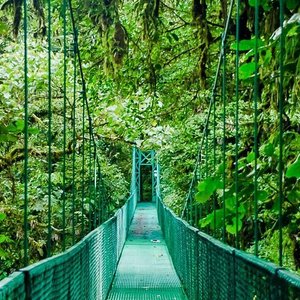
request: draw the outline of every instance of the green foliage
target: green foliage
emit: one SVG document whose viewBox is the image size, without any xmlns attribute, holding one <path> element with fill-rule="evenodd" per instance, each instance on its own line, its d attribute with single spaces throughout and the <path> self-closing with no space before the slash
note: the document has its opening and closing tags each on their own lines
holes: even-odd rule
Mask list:
<svg viewBox="0 0 300 300">
<path fill-rule="evenodd" d="M 200 182 L 199 182 L 197 187 L 198 191 L 195 196 L 196 200 L 200 203 L 202 204 L 206 203 L 209 199 L 218 189 L 222 189 L 223 185 L 221 181 L 213 178 L 212 178 L 209 177 L 204 180 Z"/>
<path fill-rule="evenodd" d="M 296 177 L 298 180 L 300 177 L 300 155 L 299 155 L 294 163 L 291 164 L 288 168 L 286 172 L 286 177 L 290 178 L 292 177 Z"/>
<path fill-rule="evenodd" d="M 218 62 L 219 44 L 227 12 L 226 5 L 221 6 L 219 1 L 206 1 L 207 9 L 201 13 L 193 11 L 193 1 L 165 1 L 157 8 L 158 1 L 102 1 L 86 0 L 74 2 L 76 23 L 79 31 L 79 40 L 89 102 L 103 175 L 103 180 L 107 193 L 106 199 L 110 214 L 121 205 L 128 187 L 130 164 L 130 147 L 135 144 L 142 149 L 156 149 L 162 169 L 163 193 L 167 204 L 180 215 L 185 204 L 208 110 L 211 87 Z M 279 37 L 283 34 L 285 43 L 284 64 L 285 71 L 284 82 L 284 200 L 283 211 L 284 229 L 286 245 L 295 245 L 293 237 L 299 235 L 300 217 L 297 213 L 299 206 L 299 162 L 300 144 L 299 125 L 300 27 L 297 16 L 300 1 L 286 0 L 285 25 L 283 32 L 278 29 L 278 2 L 260 0 L 260 38 L 257 42 L 259 55 L 258 67 L 260 99 L 258 105 L 259 112 L 258 197 L 259 236 L 262 249 L 270 259 L 275 259 L 274 250 L 277 242 L 278 196 L 278 159 L 279 155 L 278 120 Z M 236 40 L 234 30 L 230 27 L 228 39 L 226 85 L 227 110 L 225 139 L 226 143 L 226 162 L 222 164 L 222 108 L 220 104 L 221 86 L 218 80 L 216 92 L 216 139 L 212 139 L 212 118 L 209 125 L 207 149 L 201 153 L 201 182 L 195 184 L 196 193 L 193 207 L 202 211 L 202 217 L 197 223 L 201 229 L 221 238 L 224 215 L 222 204 L 225 197 L 226 238 L 232 246 L 237 229 L 242 249 L 251 250 L 253 243 L 253 186 L 254 166 L 253 133 L 253 79 L 255 70 L 254 57 L 254 1 L 250 0 L 241 5 L 244 21 L 241 25 L 240 55 L 239 144 L 237 175 L 235 168 L 235 127 L 234 80 Z M 7 255 L 0 259 L 3 274 L 7 274 L 21 266 L 22 257 L 23 167 L 23 54 L 22 31 L 14 41 L 12 35 L 14 12 L 0 11 L 0 179 L 2 183 L 0 194 L 0 208 L 7 217 L 0 222 L 0 231 L 11 240 L 2 243 Z M 35 37 L 39 23 L 33 8 L 29 6 L 29 65 L 30 175 L 29 188 L 30 210 L 30 253 L 33 262 L 46 256 L 47 185 L 47 127 L 48 123 L 47 98 L 47 41 Z M 53 143 L 54 163 L 52 175 L 53 229 L 52 243 L 55 252 L 61 251 L 62 197 L 63 193 L 62 184 L 63 109 L 62 105 L 63 65 L 61 2 L 53 2 L 53 41 L 52 64 L 53 110 Z M 94 222 L 99 209 L 93 195 L 84 198 L 84 210 L 82 215 L 80 190 L 88 191 L 91 182 L 86 178 L 82 180 L 82 173 L 87 173 L 87 164 L 83 172 L 80 157 L 83 151 L 83 139 L 88 140 L 87 121 L 84 135 L 82 131 L 82 103 L 79 93 L 76 108 L 76 144 L 70 143 L 66 163 L 68 184 L 72 175 L 72 153 L 75 153 L 75 181 L 76 241 L 80 238 L 82 217 L 86 229 L 89 219 L 89 199 L 95 212 L 92 217 Z M 67 65 L 67 119 L 71 121 L 73 68 L 73 53 L 68 51 Z M 67 246 L 71 245 L 71 185 L 67 184 Z M 71 122 L 67 124 L 67 140 L 71 141 L 72 133 Z M 72 34 L 67 37 L 68 50 L 72 51 Z M 238 195 L 235 194 L 234 179 L 238 177 Z M 290 249 L 289 256 L 289 266 L 295 266 Z M 81 92 L 81 85 L 77 79 L 76 89 Z M 213 157 L 213 146 L 216 146 L 216 162 Z M 225 174 L 225 191 L 223 191 L 223 170 Z M 72 31 L 68 21 L 68 33 Z M 85 143 L 85 154 L 89 143 Z"/>
<path fill-rule="evenodd" d="M 227 52 L 227 75 L 226 88 L 227 92 L 226 141 L 226 164 L 221 163 L 222 133 L 222 106 L 216 100 L 216 140 L 212 140 L 212 120 L 209 126 L 207 154 L 204 145 L 201 154 L 201 181 L 195 184 L 195 200 L 192 211 L 203 214 L 197 225 L 202 229 L 218 237 L 222 237 L 222 228 L 225 214 L 226 236 L 228 243 L 234 245 L 234 237 L 238 231 L 242 249 L 250 251 L 254 240 L 254 209 L 253 205 L 254 189 L 253 183 L 255 154 L 253 148 L 253 80 L 255 69 L 254 56 L 255 38 L 241 39 L 239 44 L 240 56 L 239 76 L 240 80 L 239 121 L 240 129 L 239 138 L 238 175 L 235 170 L 235 156 L 234 83 L 235 57 Z M 278 169 L 279 165 L 278 110 L 279 38 L 279 30 L 274 26 L 270 32 L 270 19 L 274 17 L 271 1 L 259 1 L 265 12 L 260 23 L 261 38 L 257 41 L 259 54 L 258 69 L 261 97 L 258 104 L 259 114 L 258 118 L 259 150 L 257 159 L 258 167 L 258 221 L 259 239 L 267 246 L 272 232 L 277 232 L 278 207 Z M 284 118 L 284 151 L 283 155 L 284 171 L 284 191 L 283 220 L 285 245 L 292 245 L 291 251 L 285 249 L 288 259 L 287 266 L 294 268 L 298 263 L 292 252 L 298 242 L 299 230 L 300 219 L 296 213 L 299 202 L 299 122 L 299 79 L 299 55 L 300 51 L 299 36 L 299 23 L 296 15 L 291 18 L 288 13 L 285 18 L 290 20 L 285 26 L 285 68 L 284 87 L 285 91 Z M 207 109 L 207 98 L 200 95 L 201 102 L 193 112 L 186 109 L 184 117 L 177 111 L 177 122 L 172 122 L 176 131 L 163 148 L 160 154 L 167 182 L 173 187 L 166 189 L 166 193 L 181 195 L 183 189 L 188 190 L 193 168 L 190 158 L 197 156 L 197 144 L 195 140 L 200 140 Z M 225 190 L 215 188 L 214 179 L 222 183 L 222 174 L 225 169 Z M 228 41 L 231 50 L 236 50 L 237 44 L 230 35 Z M 299 4 L 291 4 L 287 4 L 289 10 L 297 9 Z M 274 248 L 276 243 L 278 249 L 278 235 L 272 236 Z M 235 194 L 235 180 L 236 175 L 238 179 L 238 195 Z M 276 262 L 276 256 L 272 252 L 267 258 Z M 213 158 L 213 148 L 216 144 L 216 163 Z M 218 85 L 216 94 L 221 94 L 221 86 Z M 217 51 L 212 42 L 209 49 Z M 225 200 L 225 213 L 223 209 L 223 196 Z M 216 60 L 213 65 L 213 71 L 216 67 Z M 196 123 L 189 121 L 198 119 Z M 250 0 L 250 6 L 255 5 Z M 189 221 L 194 217 L 189 215 Z M 218 31 L 214 29 L 213 34 Z M 181 124 L 183 119 L 185 124 Z"/>
<path fill-rule="evenodd" d="M 269 11 L 271 9 L 270 2 L 269 0 L 258 0 L 257 3 L 258 1 L 258 5 L 262 6 L 265 11 Z M 249 5 L 253 7 L 255 7 L 256 3 L 256 0 L 249 0 Z"/>
<path fill-rule="evenodd" d="M 255 47 L 257 42 L 257 46 L 259 47 L 263 47 L 264 46 L 264 42 L 260 39 L 257 40 L 254 38 L 250 40 L 243 40 L 239 41 L 238 47 L 239 51 L 244 51 L 253 50 Z M 233 42 L 231 46 L 232 51 L 233 50 L 237 50 L 237 43 L 235 42 Z"/>
<path fill-rule="evenodd" d="M 72 141 L 73 74 L 72 35 L 67 36 L 68 51 L 67 60 L 67 119 L 66 179 L 65 186 L 62 174 L 63 162 L 63 72 L 62 26 L 60 6 L 62 2 L 53 1 L 52 48 L 52 129 L 51 210 L 52 214 L 51 221 L 52 234 L 51 239 L 51 247 L 54 254 L 62 251 L 63 225 L 62 207 L 64 194 L 66 198 L 66 247 L 72 246 L 72 202 L 74 199 L 75 218 L 75 241 L 79 240 L 87 233 L 91 222 L 93 228 L 116 211 L 123 203 L 128 193 L 130 173 L 130 147 L 125 143 L 107 136 L 103 138 L 104 130 L 96 134 L 97 151 L 102 174 L 102 182 L 97 176 L 97 192 L 94 188 L 94 165 L 92 165 L 92 181 L 89 177 L 89 142 L 83 148 L 83 139 L 89 140 L 89 130 L 87 119 L 82 133 L 82 98 L 80 93 L 76 93 L 76 127 L 75 142 Z M 24 179 L 24 78 L 24 52 L 22 40 L 23 33 L 19 34 L 17 39 L 13 41 L 9 30 L 0 40 L 0 104 L 0 179 L 2 183 L 0 194 L 0 279 L 23 266 L 23 259 Z M 48 182 L 48 133 L 48 64 L 47 41 L 37 38 L 35 19 L 32 18 L 29 27 L 28 59 L 29 125 L 29 169 L 28 196 L 29 202 L 28 213 L 29 247 L 30 263 L 45 258 L 47 254 Z M 0 22 L 7 21 L 5 29 L 12 24 L 13 17 L 0 11 Z M 75 154 L 75 178 L 72 184 L 72 158 Z M 76 91 L 82 91 L 81 82 L 76 78 Z M 82 154 L 85 150 L 84 169 L 82 173 Z M 98 125 L 104 121 L 100 118 L 95 118 Z M 29 17 L 34 12 L 29 4 Z M 91 108 L 97 105 L 90 101 Z M 67 28 L 71 32 L 70 21 Z M 76 194 L 73 200 L 73 188 Z M 80 197 L 83 191 L 84 197 Z"/>
<path fill-rule="evenodd" d="M 295 9 L 299 6 L 299 2 L 296 0 L 287 0 L 286 2 L 286 6 L 289 10 L 293 10 Z"/>
<path fill-rule="evenodd" d="M 5 258 L 8 254 L 4 249 L 5 244 L 14 242 L 5 234 L 1 234 L 0 232 L 0 258 Z M 3 222 L 6 218 L 6 214 L 1 212 L 0 213 L 0 226 L 2 221 Z"/>
</svg>

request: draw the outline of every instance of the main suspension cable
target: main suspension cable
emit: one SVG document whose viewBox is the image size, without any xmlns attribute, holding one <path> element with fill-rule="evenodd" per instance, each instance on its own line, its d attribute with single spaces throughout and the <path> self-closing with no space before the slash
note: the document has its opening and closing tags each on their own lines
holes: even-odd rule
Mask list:
<svg viewBox="0 0 300 300">
<path fill-rule="evenodd" d="M 66 11 L 67 5 L 66 0 L 63 0 L 63 171 L 62 169 L 63 177 L 63 195 L 62 193 L 63 203 L 62 215 L 63 223 L 63 239 L 62 237 L 63 251 L 64 251 L 66 247 L 66 130 L 66 113 L 67 91 L 67 47 L 66 34 L 67 36 L 66 27 L 66 22 L 67 24 L 66 15 Z"/>
<path fill-rule="evenodd" d="M 222 88 L 221 92 L 222 96 L 222 104 L 223 108 L 222 125 L 223 133 L 222 140 L 222 174 L 223 188 L 222 205 L 223 209 L 222 228 L 222 240 L 225 244 L 226 236 L 226 183 L 226 107 L 227 103 L 226 94 L 226 40 L 222 38 L 222 49 L 221 51 L 223 56 L 222 63 L 223 68 L 222 73 Z"/>
<path fill-rule="evenodd" d="M 23 223 L 24 229 L 24 266 L 27 266 L 29 261 L 28 248 L 28 218 L 28 17 L 27 4 L 27 0 L 23 0 L 24 18 L 24 25 L 23 23 L 24 30 L 24 219 Z"/>
<path fill-rule="evenodd" d="M 284 144 L 283 138 L 283 134 L 284 130 L 283 125 L 283 120 L 284 106 L 283 108 L 284 100 L 284 91 L 283 87 L 284 81 L 284 52 L 285 46 L 284 23 L 284 1 L 280 0 L 280 26 L 281 30 L 280 41 L 280 45 L 279 68 L 280 75 L 279 94 L 279 176 L 278 180 L 279 188 L 279 215 L 278 219 L 279 227 L 279 265 L 282 266 L 283 262 L 283 243 L 282 220 L 282 207 L 284 198 L 283 189 L 283 142 Z"/>
<path fill-rule="evenodd" d="M 238 250 L 239 248 L 239 224 L 238 220 L 239 212 L 239 194 L 238 196 L 239 188 L 238 176 L 239 168 L 239 46 L 240 38 L 239 40 L 240 30 L 240 0 L 236 0 L 236 45 L 235 78 L 235 203 L 236 225 L 235 232 L 236 236 L 235 245 Z"/>
<path fill-rule="evenodd" d="M 72 118 L 72 142 L 73 146 L 72 159 L 72 209 L 72 243 L 74 246 L 75 242 L 75 203 L 77 190 L 76 189 L 76 181 L 75 177 L 76 171 L 76 111 L 77 95 L 77 91 L 76 87 L 77 83 L 77 59 L 75 43 L 75 37 L 74 35 L 73 46 L 73 52 L 74 56 L 73 61 L 73 97 Z"/>
<path fill-rule="evenodd" d="M 258 50 L 259 28 L 259 4 L 258 0 L 255 0 L 255 36 L 254 59 L 255 64 L 254 83 L 254 100 L 253 98 L 254 104 L 254 253 L 257 257 L 258 253 L 258 169 L 257 165 L 258 159 L 258 86 L 259 82 L 258 73 Z"/>
<path fill-rule="evenodd" d="M 51 0 L 47 0 L 48 8 L 48 36 L 47 34 L 48 42 L 48 219 L 47 242 L 47 257 L 51 257 L 51 245 L 52 229 L 51 225 L 52 209 L 52 69 L 51 71 L 52 65 L 51 55 L 52 49 L 52 36 L 51 38 L 52 30 Z"/>
</svg>

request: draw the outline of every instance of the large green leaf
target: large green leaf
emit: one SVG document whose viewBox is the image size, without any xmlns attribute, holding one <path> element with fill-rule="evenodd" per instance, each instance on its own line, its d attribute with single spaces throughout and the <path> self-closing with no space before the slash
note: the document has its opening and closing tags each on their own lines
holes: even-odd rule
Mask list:
<svg viewBox="0 0 300 300">
<path fill-rule="evenodd" d="M 264 7 L 262 8 L 266 11 L 268 11 L 272 8 L 271 7 L 269 3 L 269 0 L 257 0 L 258 5 Z M 256 3 L 256 0 L 249 0 L 249 5 L 253 7 L 255 7 Z"/>
<path fill-rule="evenodd" d="M 267 143 L 269 144 L 265 144 L 260 147 L 260 150 L 265 154 L 263 155 L 269 156 L 273 156 L 275 151 L 275 149 L 272 143 Z"/>
<path fill-rule="evenodd" d="M 24 120 L 18 120 L 16 121 L 11 124 L 7 126 L 8 131 L 11 132 L 22 132 L 24 129 Z"/>
<path fill-rule="evenodd" d="M 8 24 L 3 23 L 5 22 L 0 22 L 0 35 L 4 35 L 10 31 L 10 26 L 9 28 Z"/>
<path fill-rule="evenodd" d="M 300 178 L 300 155 L 299 155 L 295 162 L 289 166 L 286 172 L 286 177 L 290 178 L 295 177 L 298 179 Z"/>
<path fill-rule="evenodd" d="M 6 214 L 5 213 L 1 213 L 0 211 L 0 221 L 2 221 L 6 218 Z"/>
<path fill-rule="evenodd" d="M 209 225 L 212 230 L 214 227 L 214 218 L 216 218 L 216 228 L 221 228 L 223 224 L 223 209 L 219 209 L 215 211 L 215 213 L 213 212 L 209 214 L 205 217 L 200 220 L 199 221 L 199 225 L 202 229 L 203 228 Z"/>
<path fill-rule="evenodd" d="M 289 201 L 297 205 L 300 198 L 300 191 L 295 188 L 294 189 L 289 192 L 288 191 L 287 197 Z"/>
<path fill-rule="evenodd" d="M 7 252 L 5 252 L 0 246 L 0 258 L 5 258 L 7 256 Z"/>
<path fill-rule="evenodd" d="M 0 235 L 0 244 L 6 242 L 10 243 L 13 242 L 10 238 L 5 235 L 1 234 Z"/>
<path fill-rule="evenodd" d="M 206 203 L 216 190 L 222 188 L 222 183 L 218 180 L 208 177 L 210 178 L 207 178 L 203 181 L 198 183 L 198 191 L 195 196 L 195 197 L 198 202 L 203 204 Z"/>
<path fill-rule="evenodd" d="M 7 126 L 7 131 L 9 132 L 16 133 L 20 133 L 24 131 L 24 129 L 25 125 L 24 120 L 18 120 Z M 39 133 L 39 129 L 34 127 L 29 127 L 28 129 L 28 133 L 33 134 L 37 134 Z"/>
<path fill-rule="evenodd" d="M 3 125 L 0 124 L 0 134 L 3 134 L 8 133 L 7 127 Z"/>
<path fill-rule="evenodd" d="M 231 197 L 229 197 L 225 199 L 226 205 L 226 209 L 227 209 L 233 212 L 235 211 L 236 201 L 235 197 L 233 196 Z"/>
<path fill-rule="evenodd" d="M 34 127 L 30 127 L 29 129 L 28 127 L 28 133 L 31 134 L 38 134 L 40 132 L 38 128 Z"/>
<path fill-rule="evenodd" d="M 213 224 L 214 216 L 212 213 L 208 215 L 200 220 L 199 221 L 199 225 L 202 229 L 203 228 L 211 224 L 212 222 Z"/>
<path fill-rule="evenodd" d="M 255 153 L 254 152 L 250 152 L 247 156 L 247 158 L 246 158 L 248 163 L 250 163 L 254 161 L 255 159 Z"/>
<path fill-rule="evenodd" d="M 5 134 L 0 134 L 0 142 L 13 142 L 17 141 L 17 137 L 11 134 L 7 134 L 9 133 Z"/>
<path fill-rule="evenodd" d="M 251 63 L 246 63 L 241 65 L 239 69 L 239 73 L 240 79 L 247 79 L 251 77 L 255 71 L 255 63 L 253 62 L 249 62 Z"/>
<path fill-rule="evenodd" d="M 263 202 L 267 200 L 269 195 L 266 191 L 262 190 L 259 190 L 257 194 L 257 197 L 259 201 Z"/>
<path fill-rule="evenodd" d="M 238 211 L 239 215 L 244 217 L 246 213 L 246 209 L 244 204 L 242 203 L 243 204 L 239 204 L 239 206 Z"/>
<path fill-rule="evenodd" d="M 232 220 L 232 224 L 230 224 L 226 225 L 226 228 L 227 232 L 233 235 L 236 235 L 236 228 L 238 227 L 238 233 L 242 228 L 242 217 L 238 216 L 238 218 L 234 217 Z M 238 226 L 237 225 L 238 223 Z"/>
<path fill-rule="evenodd" d="M 250 39 L 252 40 L 241 40 L 239 43 L 239 49 L 240 51 L 244 51 L 253 50 L 255 48 L 256 40 L 254 39 Z M 257 41 L 258 45 L 258 47 L 260 47 L 264 46 L 264 42 L 262 40 L 258 39 Z M 235 42 L 231 45 L 231 49 L 234 50 L 238 49 L 237 48 L 237 43 Z"/>
<path fill-rule="evenodd" d="M 299 6 L 299 0 L 286 0 L 286 5 L 289 10 L 294 10 L 297 6 L 298 4 Z"/>
</svg>

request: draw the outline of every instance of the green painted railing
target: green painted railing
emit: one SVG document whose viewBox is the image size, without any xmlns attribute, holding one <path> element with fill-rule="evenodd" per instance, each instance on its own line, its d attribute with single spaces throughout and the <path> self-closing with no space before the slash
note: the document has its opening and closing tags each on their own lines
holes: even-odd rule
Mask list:
<svg viewBox="0 0 300 300">
<path fill-rule="evenodd" d="M 300 299 L 300 277 L 279 266 L 265 261 L 255 256 L 233 248 L 217 240 L 193 227 L 178 217 L 168 208 L 163 204 L 160 189 L 159 167 L 152 167 L 152 178 L 155 178 L 153 199 L 157 199 L 157 207 L 160 224 L 175 268 L 188 297 L 192 300 L 205 299 L 257 299 L 295 300 Z M 63 253 L 52 257 L 22 269 L 0 282 L 0 299 L 105 299 L 109 291 L 135 209 L 138 198 L 137 178 L 140 170 L 140 156 L 134 149 L 131 195 L 125 205 L 111 218 L 86 236 L 78 243 Z"/>
<path fill-rule="evenodd" d="M 20 270 L 14 273 L 0 282 L 0 300 L 15 299 L 31 299 L 46 300 L 53 299 L 57 300 L 62 299 L 105 299 L 109 291 L 117 266 L 127 235 L 128 229 L 135 210 L 137 199 L 136 176 L 136 151 L 134 148 L 133 155 L 133 168 L 132 177 L 131 194 L 124 206 L 115 213 L 115 215 L 87 235 L 78 243 L 63 253 L 41 261 Z"/>
<path fill-rule="evenodd" d="M 261 300 L 300 300 L 300 276 L 274 264 L 263 260 L 255 256 L 231 247 L 219 241 L 191 226 L 185 221 L 176 216 L 171 210 L 164 205 L 161 197 L 159 179 L 159 168 L 156 169 L 158 181 L 156 189 L 157 205 L 159 221 L 175 268 L 181 280 L 189 299 L 196 300 L 216 299 Z"/>
<path fill-rule="evenodd" d="M 11 275 L 0 283 L 0 299 L 84 299 L 105 299 L 108 293 L 126 237 L 128 228 L 135 209 L 135 198 L 132 194 L 127 202 L 115 215 L 85 237 L 78 243 L 63 253 L 29 266 Z"/>
</svg>

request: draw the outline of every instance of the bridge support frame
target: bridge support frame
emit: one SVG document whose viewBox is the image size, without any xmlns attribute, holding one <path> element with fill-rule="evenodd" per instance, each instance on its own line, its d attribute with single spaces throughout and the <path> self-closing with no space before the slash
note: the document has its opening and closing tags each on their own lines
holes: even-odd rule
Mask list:
<svg viewBox="0 0 300 300">
<path fill-rule="evenodd" d="M 136 184 L 138 192 L 138 201 L 142 201 L 143 183 L 142 178 L 143 174 L 142 173 L 142 167 L 149 166 L 151 169 L 151 195 L 152 193 L 151 202 L 152 202 L 156 203 L 157 199 L 156 194 L 157 178 L 155 170 L 156 167 L 155 152 L 154 150 L 143 151 L 139 149 L 135 148 L 134 150 L 135 154 L 135 160 L 136 166 L 135 170 Z"/>
</svg>

